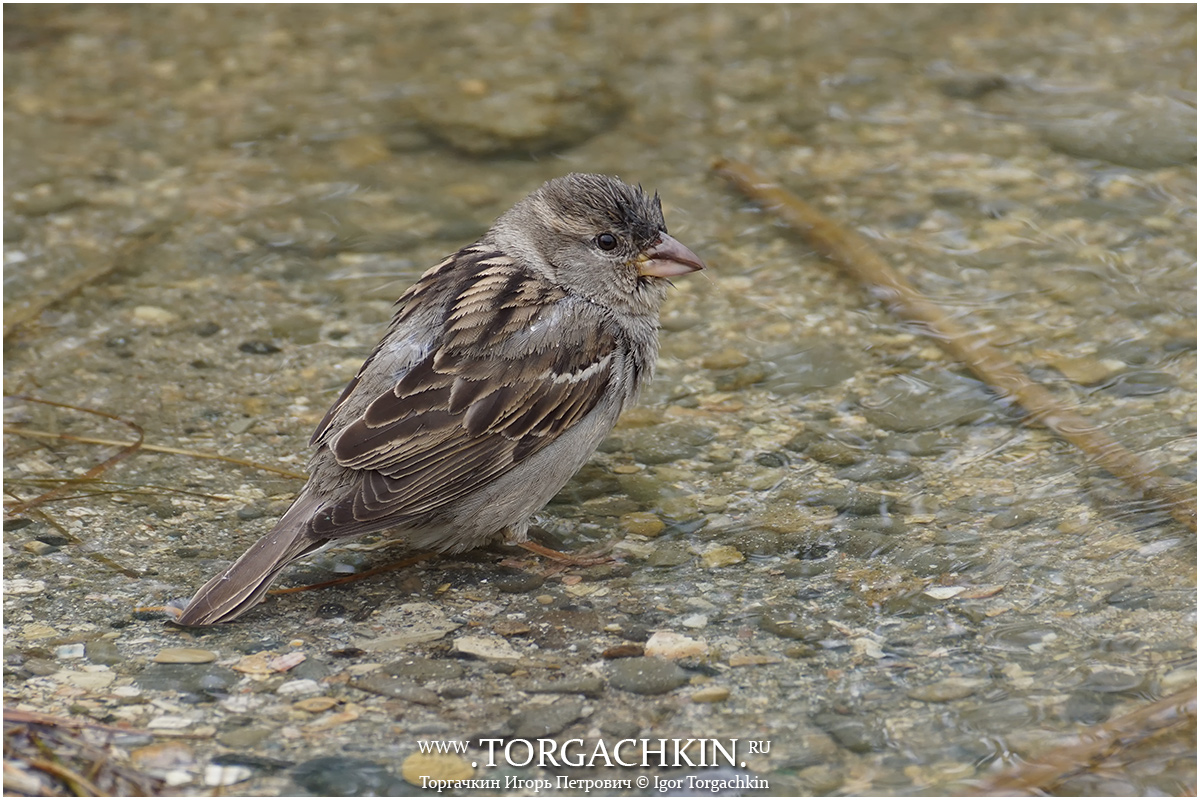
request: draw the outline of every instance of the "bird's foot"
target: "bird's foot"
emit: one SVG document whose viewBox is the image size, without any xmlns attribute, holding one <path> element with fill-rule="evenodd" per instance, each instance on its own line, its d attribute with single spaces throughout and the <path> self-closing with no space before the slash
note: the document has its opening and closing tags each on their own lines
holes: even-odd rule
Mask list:
<svg viewBox="0 0 1200 800">
<path fill-rule="evenodd" d="M 517 542 L 516 545 L 527 551 L 567 566 L 592 566 L 614 562 L 615 558 L 610 554 L 600 551 L 596 551 L 575 555 L 564 553 L 531 541 Z"/>
</svg>

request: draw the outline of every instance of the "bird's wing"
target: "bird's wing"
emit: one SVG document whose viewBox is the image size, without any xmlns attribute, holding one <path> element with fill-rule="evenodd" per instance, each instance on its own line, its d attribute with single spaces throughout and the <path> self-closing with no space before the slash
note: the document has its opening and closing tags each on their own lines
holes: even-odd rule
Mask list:
<svg viewBox="0 0 1200 800">
<path fill-rule="evenodd" d="M 341 467 L 361 471 L 353 491 L 310 522 L 311 536 L 331 538 L 359 533 L 385 520 L 399 524 L 431 514 L 486 485 L 555 440 L 597 406 L 624 360 L 620 336 L 589 303 L 569 302 L 565 293 L 495 253 L 483 258 L 460 259 L 454 270 L 440 336 L 424 355 L 373 398 L 356 398 L 364 409 L 335 432 L 329 429 L 338 412 L 336 404 L 313 438 L 326 444 Z M 384 368 L 377 350 L 337 404 L 350 402 L 355 392 L 377 382 L 364 378 L 368 370 Z M 405 298 L 395 324 L 404 325 Z M 437 281 L 436 268 L 425 276 Z M 420 281 L 409 294 L 420 294 Z"/>
</svg>

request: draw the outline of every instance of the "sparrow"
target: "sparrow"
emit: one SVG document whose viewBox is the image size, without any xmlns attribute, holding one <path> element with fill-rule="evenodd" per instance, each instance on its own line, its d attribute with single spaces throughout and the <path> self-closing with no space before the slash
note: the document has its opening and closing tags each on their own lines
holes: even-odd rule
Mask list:
<svg viewBox="0 0 1200 800">
<path fill-rule="evenodd" d="M 510 543 L 526 542 L 530 520 L 580 469 L 653 376 L 658 350 L 658 315 L 672 278 L 705 268 L 698 256 L 667 233 L 659 198 L 610 176 L 574 173 L 550 180 L 501 216 L 482 237 L 429 269 L 400 297 L 387 332 L 318 425 L 310 440 L 309 480 L 274 528 L 196 592 L 175 622 L 188 627 L 231 622 L 261 601 L 269 585 L 288 564 L 335 542 L 384 529 L 400 533 L 411 547 L 449 553 L 465 552 L 501 535 Z"/>
</svg>

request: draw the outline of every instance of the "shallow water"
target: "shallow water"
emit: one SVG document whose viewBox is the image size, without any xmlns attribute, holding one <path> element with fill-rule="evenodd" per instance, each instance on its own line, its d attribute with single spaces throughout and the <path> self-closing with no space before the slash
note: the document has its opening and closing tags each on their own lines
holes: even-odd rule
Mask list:
<svg viewBox="0 0 1200 800">
<path fill-rule="evenodd" d="M 360 792 L 399 792 L 400 763 L 424 740 L 536 735 L 541 719 L 558 741 L 688 737 L 771 741 L 770 751 L 743 759 L 773 794 L 965 793 L 1015 759 L 1036 759 L 1079 732 L 1195 684 L 1195 537 L 1006 404 L 709 171 L 714 156 L 744 158 L 873 243 L 912 282 L 1134 451 L 1173 477 L 1195 481 L 1195 9 L 1188 6 L 702 6 L 8 7 L 5 22 L 5 293 L 6 391 L 103 411 L 137 423 L 150 444 L 302 470 L 308 434 L 383 331 L 393 299 L 425 268 L 472 239 L 539 182 L 571 170 L 609 172 L 659 191 L 671 233 L 706 259 L 708 271 L 679 280 L 665 310 L 657 383 L 540 521 L 569 550 L 611 545 L 624 563 L 531 577 L 487 553 L 435 560 L 336 589 L 279 597 L 231 627 L 183 633 L 130 610 L 185 596 L 268 527 L 300 484 L 277 473 L 184 455 L 143 452 L 5 526 L 6 697 L 19 707 L 190 734 L 165 766 L 152 736 L 119 741 L 140 767 L 195 795 L 217 754 L 259 757 L 227 794 L 322 793 L 353 778 Z M 1183 732 L 1049 787 L 1061 794 L 1177 794 L 1195 789 L 1194 738 Z M 5 476 L 9 497 L 28 498 L 107 459 L 116 448 L 7 434 Z M 630 692 L 606 650 L 657 646 L 656 631 L 687 637 L 663 694 Z M 128 428 L 81 413 L 9 399 L 8 425 L 127 442 Z M 290 575 L 292 584 L 382 565 L 403 550 L 333 550 Z M 664 770 L 480 768 L 479 777 L 675 775 Z M 308 657 L 285 674 L 230 670 L 260 650 Z M 210 664 L 150 664 L 157 652 L 182 646 L 216 654 Z M 427 642 L 397 642 L 406 623 L 458 625 Z M 88 269 L 102 275 L 73 295 L 54 299 Z M 466 635 L 509 647 L 469 656 Z M 541 693 L 554 679 L 587 680 L 572 692 Z M 358 766 L 333 770 L 316 758 L 349 755 Z"/>
</svg>

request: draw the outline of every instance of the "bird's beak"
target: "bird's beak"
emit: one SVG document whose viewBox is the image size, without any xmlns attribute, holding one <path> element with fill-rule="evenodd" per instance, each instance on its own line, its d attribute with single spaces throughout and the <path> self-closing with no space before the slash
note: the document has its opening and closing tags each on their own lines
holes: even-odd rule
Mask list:
<svg viewBox="0 0 1200 800">
<path fill-rule="evenodd" d="M 671 278 L 704 269 L 704 263 L 691 250 L 664 232 L 657 243 L 639 254 L 636 260 L 639 275 L 663 278 Z"/>
</svg>

